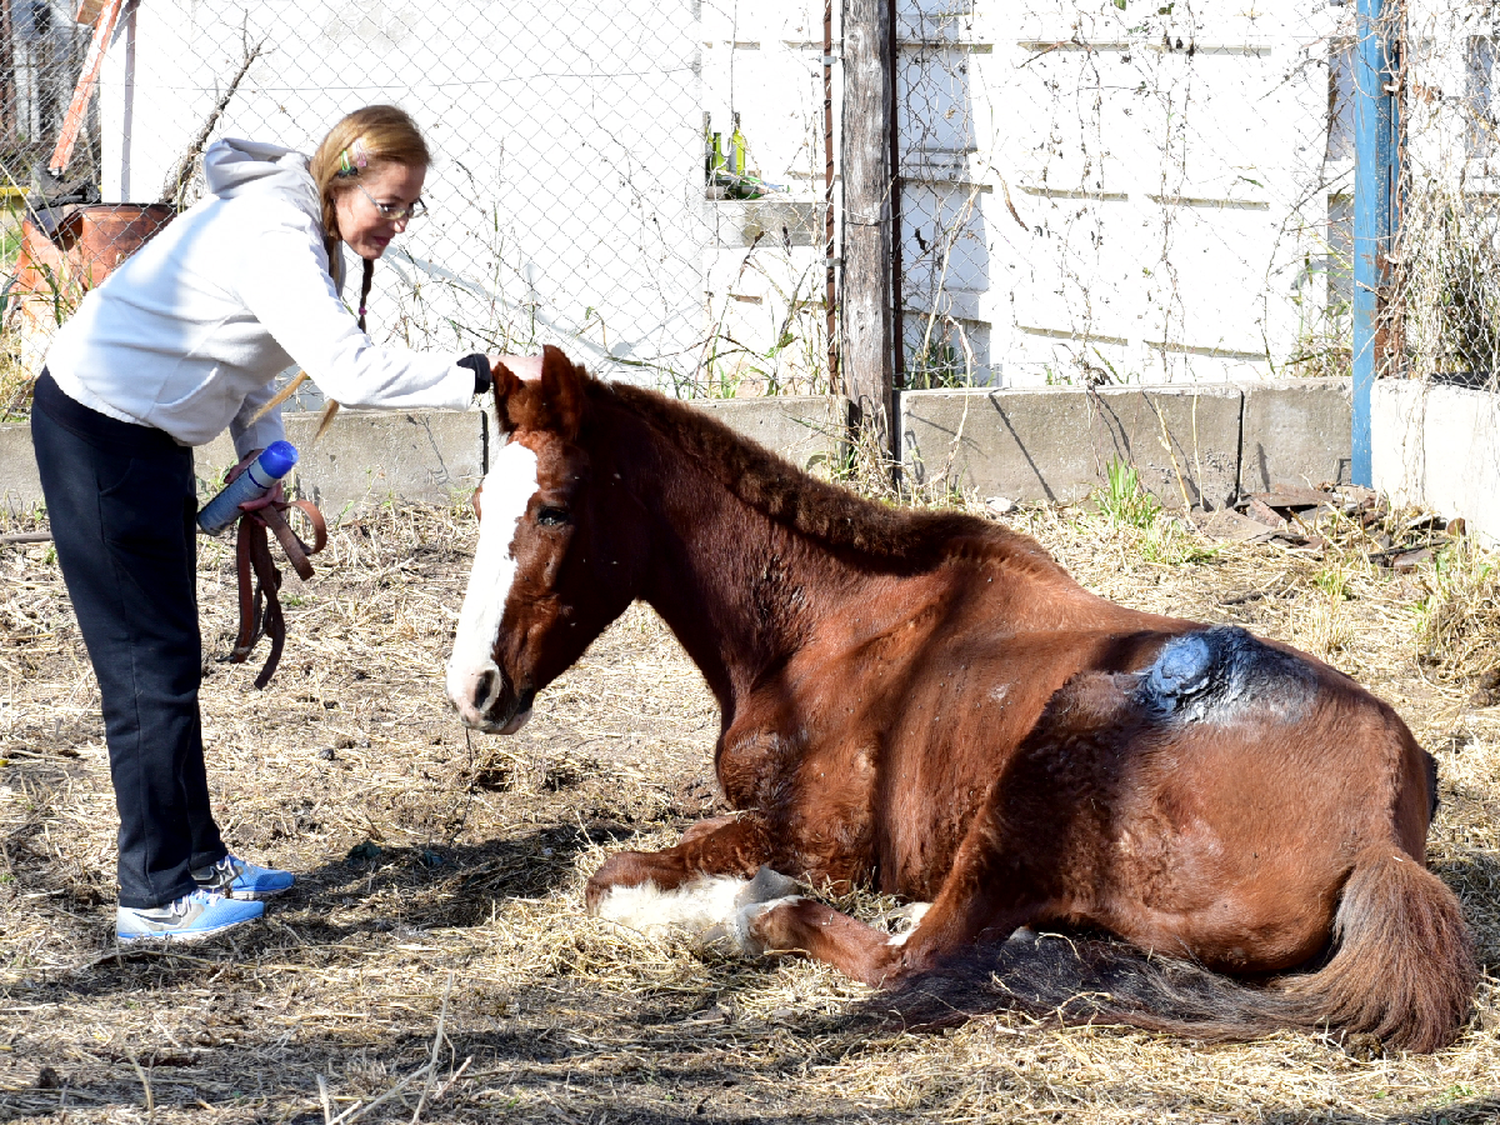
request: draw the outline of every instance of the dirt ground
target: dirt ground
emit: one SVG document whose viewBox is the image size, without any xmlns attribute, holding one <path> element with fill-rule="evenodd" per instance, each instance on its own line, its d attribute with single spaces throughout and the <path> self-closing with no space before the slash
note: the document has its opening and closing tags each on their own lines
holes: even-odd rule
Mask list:
<svg viewBox="0 0 1500 1125">
<path fill-rule="evenodd" d="M 1012 519 L 1040 538 L 1090 589 L 1140 607 L 1242 625 L 1317 652 L 1390 698 L 1441 763 L 1444 801 L 1433 835 L 1433 866 L 1462 896 L 1485 968 L 1471 1025 L 1456 1045 L 1433 1056 L 1352 1056 L 1320 1036 L 1285 1034 L 1243 1045 L 1213 1046 L 1116 1028 L 1044 1029 L 1019 1016 L 984 1017 L 943 1033 L 874 1032 L 851 1014 L 868 992 L 832 971 L 797 961 L 743 963 L 697 952 L 687 936 L 652 939 L 583 915 L 581 885 L 613 846 L 664 847 L 696 819 L 722 806 L 709 764 L 718 715 L 696 671 L 649 609 L 632 608 L 565 678 L 541 694 L 532 723 L 514 737 L 467 735 L 444 700 L 441 675 L 476 537 L 466 512 L 389 506 L 338 528 L 310 584 L 288 577 L 289 651 L 268 691 L 252 690 L 255 667 L 222 663 L 233 636 L 234 595 L 227 546 L 204 540 L 200 582 L 207 656 L 203 708 L 215 807 L 231 848 L 250 859 L 296 870 L 300 881 L 251 932 L 183 953 L 119 953 L 112 940 L 115 819 L 94 685 L 49 544 L 0 544 L 0 1120 L 286 1122 L 380 1121 L 657 1122 L 971 1121 L 1460 1123 L 1500 1120 L 1500 1015 L 1493 972 L 1500 957 L 1500 717 L 1475 694 L 1474 675 L 1430 648 L 1434 634 L 1483 660 L 1493 620 L 1464 610 L 1493 605 L 1493 560 L 1426 558 L 1405 572 L 1370 563 L 1370 545 L 1215 542 L 1165 520 L 1143 530 L 1076 510 L 1021 512 Z M 1457 591 L 1445 634 L 1422 633 Z M 36 524 L 12 519 L 0 531 L 22 533 Z"/>
</svg>

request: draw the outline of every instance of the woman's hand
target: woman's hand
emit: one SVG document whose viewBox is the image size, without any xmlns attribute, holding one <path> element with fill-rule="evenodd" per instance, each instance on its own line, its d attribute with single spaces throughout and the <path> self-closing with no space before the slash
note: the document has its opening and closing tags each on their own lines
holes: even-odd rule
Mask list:
<svg viewBox="0 0 1500 1125">
<path fill-rule="evenodd" d="M 517 378 L 526 381 L 534 381 L 540 379 L 542 371 L 542 358 L 540 354 L 529 356 L 499 353 L 488 356 L 492 372 L 496 374 L 503 369 L 508 371 Z"/>
<path fill-rule="evenodd" d="M 277 480 L 268 491 L 259 498 L 241 503 L 239 509 L 245 512 L 252 512 L 272 505 L 285 503 L 285 495 L 282 480 Z"/>
<path fill-rule="evenodd" d="M 286 501 L 282 480 L 277 480 L 269 490 L 260 497 L 237 505 L 241 511 L 252 511 Z M 229 484 L 238 477 L 264 452 L 263 448 L 258 448 L 248 453 L 233 467 L 226 473 L 224 483 Z"/>
<path fill-rule="evenodd" d="M 224 485 L 231 483 L 238 477 L 264 452 L 264 448 L 257 448 L 248 453 L 234 466 L 227 471 L 224 478 Z"/>
</svg>

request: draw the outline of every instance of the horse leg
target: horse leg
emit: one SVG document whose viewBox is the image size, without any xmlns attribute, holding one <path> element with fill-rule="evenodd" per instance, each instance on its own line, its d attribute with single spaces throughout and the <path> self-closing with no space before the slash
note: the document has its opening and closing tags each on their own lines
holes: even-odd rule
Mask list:
<svg viewBox="0 0 1500 1125">
<path fill-rule="evenodd" d="M 994 792 L 971 824 L 933 903 L 912 908 L 918 924 L 908 932 L 893 935 L 808 898 L 789 896 L 741 905 L 725 927 L 739 952 L 751 956 L 796 952 L 831 965 L 852 978 L 873 986 L 888 986 L 931 969 L 943 959 L 977 943 L 1004 941 L 1017 929 L 1057 915 L 1060 906 L 997 842 L 1009 835 L 999 822 L 1004 812 Z"/>
<path fill-rule="evenodd" d="M 586 902 L 589 913 L 647 932 L 674 927 L 706 932 L 746 905 L 788 895 L 795 883 L 764 866 L 772 856 L 770 837 L 763 819 L 753 813 L 709 819 L 689 828 L 675 847 L 655 852 L 625 851 L 611 855 L 587 883 Z"/>
<path fill-rule="evenodd" d="M 772 951 L 802 952 L 872 986 L 890 985 L 926 971 L 971 945 L 1004 942 L 1016 929 L 1078 914 L 1085 921 L 1100 858 L 1098 841 L 1104 838 L 1094 800 L 1113 763 L 1113 745 L 1091 739 L 1095 732 L 1115 729 L 1123 697 L 1113 676 L 1084 677 L 1057 694 L 1066 704 L 1050 708 L 987 795 L 970 824 L 932 904 L 911 932 L 893 936 L 811 900 L 786 898 L 741 907 L 728 929 L 742 951 L 753 956 Z"/>
<path fill-rule="evenodd" d="M 813 751 L 789 744 L 761 725 L 747 723 L 745 732 L 726 735 L 717 766 L 731 803 L 751 811 L 701 822 L 688 829 L 675 847 L 652 853 L 622 852 L 610 857 L 588 883 L 586 898 L 589 912 L 649 931 L 668 924 L 721 931 L 732 914 L 747 905 L 788 896 L 796 884 L 780 871 L 815 885 L 853 886 L 871 866 L 869 851 L 871 788 L 875 776 L 868 749 L 841 743 Z M 781 808 L 773 819 L 758 810 L 769 806 Z"/>
</svg>

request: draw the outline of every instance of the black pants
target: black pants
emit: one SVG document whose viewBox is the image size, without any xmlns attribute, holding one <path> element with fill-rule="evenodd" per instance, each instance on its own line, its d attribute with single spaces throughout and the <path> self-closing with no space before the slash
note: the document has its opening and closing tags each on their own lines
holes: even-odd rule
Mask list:
<svg viewBox="0 0 1500 1125">
<path fill-rule="evenodd" d="M 190 869 L 216 863 L 227 853 L 209 808 L 198 700 L 202 661 L 196 590 L 196 499 L 192 449 L 179 445 L 163 431 L 110 419 L 65 396 L 45 370 L 37 382 L 31 421 L 34 448 L 58 560 L 100 688 L 113 785 L 120 819 L 118 872 L 120 905 L 135 908 L 161 906 L 195 889 Z"/>
</svg>

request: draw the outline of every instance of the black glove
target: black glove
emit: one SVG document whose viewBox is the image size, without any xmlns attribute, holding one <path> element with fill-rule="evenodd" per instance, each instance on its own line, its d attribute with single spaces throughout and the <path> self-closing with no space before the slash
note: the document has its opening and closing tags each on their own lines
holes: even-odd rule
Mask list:
<svg viewBox="0 0 1500 1125">
<path fill-rule="evenodd" d="M 474 396 L 480 396 L 491 390 L 492 380 L 490 363 L 487 355 L 483 353 L 475 353 L 463 357 L 457 361 L 457 365 L 468 368 L 474 372 L 475 380 Z"/>
</svg>

